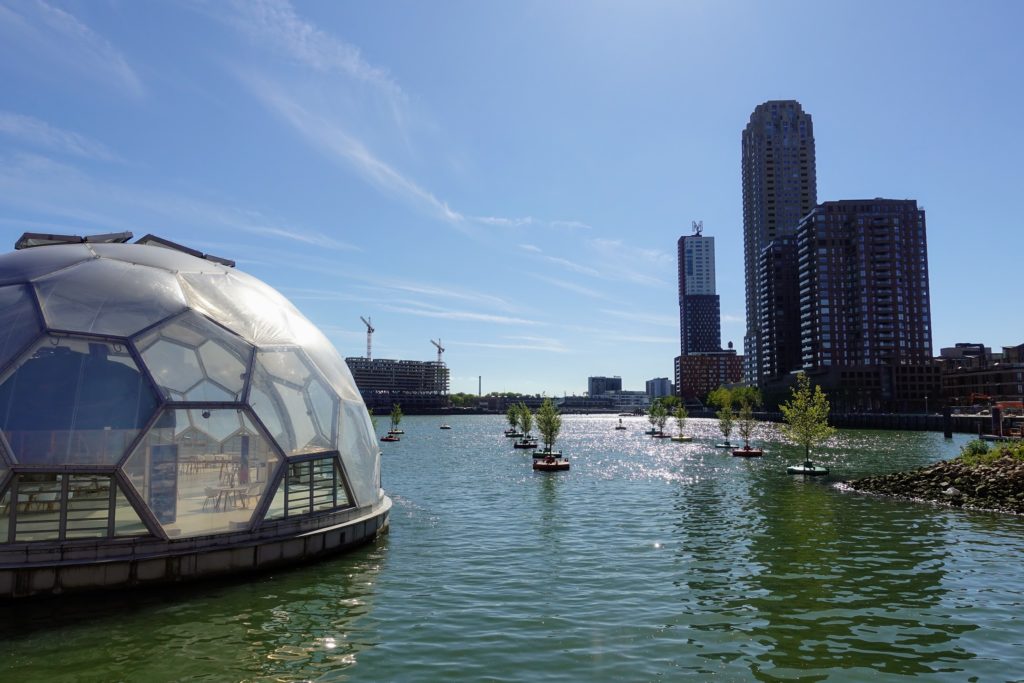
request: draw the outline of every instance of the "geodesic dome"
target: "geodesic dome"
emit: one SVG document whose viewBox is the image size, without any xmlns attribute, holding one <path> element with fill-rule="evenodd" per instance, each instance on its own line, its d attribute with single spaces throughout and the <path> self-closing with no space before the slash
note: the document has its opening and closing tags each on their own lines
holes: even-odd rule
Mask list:
<svg viewBox="0 0 1024 683">
<path fill-rule="evenodd" d="M 0 543 L 151 535 L 170 540 L 258 528 L 268 520 L 295 518 L 352 507 L 375 506 L 381 499 L 379 453 L 370 419 L 346 364 L 323 334 L 280 294 L 257 279 L 221 263 L 152 244 L 84 243 L 35 246 L 0 256 Z"/>
</svg>

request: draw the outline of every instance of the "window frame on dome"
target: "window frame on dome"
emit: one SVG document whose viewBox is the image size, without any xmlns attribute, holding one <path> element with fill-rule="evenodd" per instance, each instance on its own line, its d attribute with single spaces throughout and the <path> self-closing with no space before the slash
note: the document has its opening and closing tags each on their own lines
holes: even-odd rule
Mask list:
<svg viewBox="0 0 1024 683">
<path fill-rule="evenodd" d="M 7 500 L 7 507 L 1 511 L 7 516 L 5 527 L 0 533 L 0 545 L 28 543 L 93 543 L 97 541 L 129 541 L 142 537 L 158 537 L 146 515 L 142 514 L 126 489 L 129 485 L 117 471 L 109 468 L 84 469 L 79 466 L 49 470 L 29 469 L 13 470 L 4 477 L 0 486 L 0 501 Z M 106 506 L 90 508 L 96 511 L 105 510 L 105 520 L 99 525 L 92 527 L 76 527 L 76 513 L 83 511 L 73 501 L 79 489 L 72 487 L 74 477 L 86 478 L 93 483 L 103 480 L 106 490 Z M 39 538 L 19 538 L 19 515 L 32 512 L 28 507 L 33 504 L 44 504 L 49 507 L 41 512 L 53 513 L 47 517 L 36 522 L 43 523 L 49 522 L 50 526 L 41 527 L 34 533 L 46 535 Z M 131 534 L 118 534 L 117 512 L 119 494 L 126 499 L 132 511 L 145 528 L 143 532 Z M 42 482 L 24 481 L 20 474 L 27 478 L 53 476 L 55 486 L 45 489 Z M 31 497 L 38 493 L 55 494 L 55 498 L 35 500 Z M 34 489 L 22 500 L 23 486 L 27 492 L 30 485 Z M 22 536 L 33 532 L 22 528 Z M 95 533 L 75 533 L 90 531 Z"/>
<path fill-rule="evenodd" d="M 333 450 L 287 457 L 280 470 L 278 480 L 274 482 L 274 494 L 266 497 L 263 509 L 259 511 L 261 523 L 305 518 L 356 508 L 357 503 L 352 491 L 348 476 L 338 450 Z M 331 506 L 327 508 L 316 509 L 314 501 L 314 488 L 309 489 L 309 505 L 307 511 L 289 514 L 288 497 L 293 467 L 306 465 L 310 465 L 310 476 L 313 474 L 312 463 L 328 461 L 332 466 L 332 496 L 340 483 L 347 499 L 347 504 L 339 504 L 336 495 Z M 283 493 L 284 498 L 281 516 L 267 518 L 271 507 L 279 492 Z"/>
</svg>

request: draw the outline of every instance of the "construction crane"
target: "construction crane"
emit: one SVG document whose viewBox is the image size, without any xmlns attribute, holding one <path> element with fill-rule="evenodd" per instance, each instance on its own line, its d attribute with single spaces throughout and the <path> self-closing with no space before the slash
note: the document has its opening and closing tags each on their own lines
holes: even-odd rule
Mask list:
<svg viewBox="0 0 1024 683">
<path fill-rule="evenodd" d="M 372 360 L 371 351 L 372 334 L 374 333 L 375 329 L 367 318 L 360 316 L 360 318 L 367 328 L 367 341 L 366 356 L 367 360 Z"/>
<path fill-rule="evenodd" d="M 442 363 L 442 355 L 445 350 L 441 343 L 441 339 L 436 340 L 438 341 L 430 340 L 433 345 L 437 348 L 438 354 L 437 362 L 440 364 Z"/>
</svg>

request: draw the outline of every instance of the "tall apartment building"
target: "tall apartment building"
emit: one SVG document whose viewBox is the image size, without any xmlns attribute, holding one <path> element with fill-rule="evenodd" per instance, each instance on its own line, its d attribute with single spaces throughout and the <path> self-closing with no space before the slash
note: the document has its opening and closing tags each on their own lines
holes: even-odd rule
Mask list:
<svg viewBox="0 0 1024 683">
<path fill-rule="evenodd" d="M 761 384 L 762 354 L 767 351 L 762 339 L 761 327 L 768 312 L 764 311 L 758 293 L 758 277 L 764 249 L 774 240 L 794 235 L 802 217 L 816 205 L 815 143 L 811 116 L 794 100 L 767 101 L 756 107 L 742 135 L 741 144 L 744 244 L 746 325 L 744 340 L 744 374 L 748 384 Z M 785 367 L 785 354 L 773 354 L 772 366 L 785 373 L 795 368 Z M 779 276 L 795 282 L 797 273 L 780 272 Z M 774 348 L 770 342 L 767 350 Z"/>
<path fill-rule="evenodd" d="M 714 238 L 702 236 L 703 223 L 693 222 L 693 235 L 680 237 L 677 244 L 678 256 L 678 278 L 680 317 L 680 345 L 681 355 L 699 352 L 720 351 L 721 344 L 719 295 L 715 293 L 715 257 Z"/>
<path fill-rule="evenodd" d="M 666 377 L 664 378 L 656 378 L 646 381 L 646 393 L 650 398 L 656 398 L 673 395 L 673 382 Z"/>
<path fill-rule="evenodd" d="M 609 377 L 599 376 L 588 377 L 588 394 L 591 398 L 603 395 L 607 393 L 616 393 L 622 391 L 622 381 L 620 376 Z"/>
<path fill-rule="evenodd" d="M 678 242 L 678 270 L 680 313 L 680 355 L 674 360 L 675 391 L 686 400 L 703 400 L 710 391 L 721 385 L 739 382 L 742 376 L 742 356 L 737 355 L 730 342 L 728 350 L 722 350 L 719 295 L 716 295 L 714 238 L 702 236 L 703 223 L 693 222 L 693 235 L 681 237 Z"/>
<path fill-rule="evenodd" d="M 782 380 L 792 371 L 801 366 L 800 296 L 799 291 L 796 238 L 791 235 L 774 239 L 765 246 L 759 256 L 756 278 L 757 310 L 757 374 L 761 387 Z"/>
<path fill-rule="evenodd" d="M 914 200 L 875 199 L 828 201 L 814 208 L 800 223 L 796 238 L 799 284 L 801 367 L 810 374 L 818 375 L 838 393 L 837 400 L 852 409 L 912 410 L 920 408 L 929 394 L 935 399 L 939 381 L 938 366 L 933 363 L 925 213 Z"/>
</svg>

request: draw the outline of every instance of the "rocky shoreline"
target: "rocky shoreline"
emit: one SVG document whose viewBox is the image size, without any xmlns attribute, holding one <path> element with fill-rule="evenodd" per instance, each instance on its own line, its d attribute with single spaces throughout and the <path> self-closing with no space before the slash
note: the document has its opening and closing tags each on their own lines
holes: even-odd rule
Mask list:
<svg viewBox="0 0 1024 683">
<path fill-rule="evenodd" d="M 864 478 L 848 482 L 846 486 L 855 491 L 893 496 L 908 499 L 930 501 L 956 507 L 1024 514 L 1024 460 L 1008 455 L 1004 455 L 988 463 L 969 465 L 959 460 L 942 461 L 930 466 L 916 470 Z"/>
</svg>

